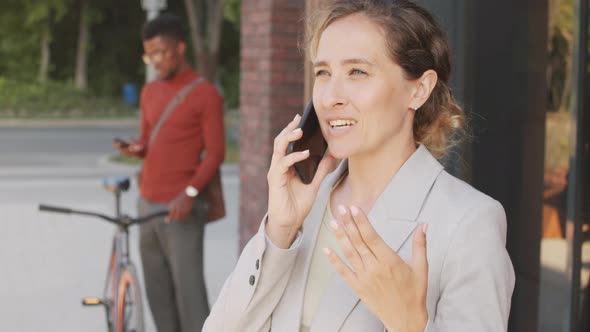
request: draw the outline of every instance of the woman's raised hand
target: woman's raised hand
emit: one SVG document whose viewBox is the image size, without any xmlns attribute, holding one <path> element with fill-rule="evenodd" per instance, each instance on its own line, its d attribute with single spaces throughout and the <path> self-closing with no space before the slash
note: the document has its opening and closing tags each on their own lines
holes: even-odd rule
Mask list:
<svg viewBox="0 0 590 332">
<path fill-rule="evenodd" d="M 267 176 L 269 189 L 268 210 L 268 219 L 266 227 L 266 234 L 275 245 L 281 248 L 289 248 L 310 211 L 316 198 L 321 183 L 331 169 L 334 159 L 326 152 L 311 183 L 306 186 L 297 175 L 292 166 L 296 163 L 309 158 L 309 151 L 286 153 L 289 143 L 301 139 L 303 132 L 298 127 L 301 117 L 297 114 L 294 119 L 283 129 L 275 139 L 271 164 Z"/>
<path fill-rule="evenodd" d="M 388 331 L 423 332 L 427 324 L 428 316 L 426 306 L 426 301 L 428 282 L 428 266 L 426 248 L 426 224 L 417 226 L 414 236 L 412 258 L 411 262 L 407 263 L 392 249 L 385 242 L 374 229 L 364 212 L 360 208 L 352 206 L 349 210 L 343 206 L 338 206 L 339 219 L 332 221 L 332 229 L 339 244 L 350 265 L 346 264 L 331 248 L 324 248 L 324 252 L 337 271 L 368 308 L 382 321 Z"/>
</svg>

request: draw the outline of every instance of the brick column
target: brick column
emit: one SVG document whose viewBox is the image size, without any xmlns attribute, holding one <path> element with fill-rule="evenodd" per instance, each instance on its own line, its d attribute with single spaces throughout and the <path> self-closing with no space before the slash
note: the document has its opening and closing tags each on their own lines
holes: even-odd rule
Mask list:
<svg viewBox="0 0 590 332">
<path fill-rule="evenodd" d="M 240 247 L 241 249 L 257 230 L 260 222 L 267 209 L 268 188 L 266 178 L 272 152 L 273 139 L 295 115 L 303 110 L 303 88 L 304 74 L 303 54 L 298 45 L 303 32 L 302 20 L 305 4 L 304 0 L 242 0 L 241 45 L 240 150 Z"/>
</svg>

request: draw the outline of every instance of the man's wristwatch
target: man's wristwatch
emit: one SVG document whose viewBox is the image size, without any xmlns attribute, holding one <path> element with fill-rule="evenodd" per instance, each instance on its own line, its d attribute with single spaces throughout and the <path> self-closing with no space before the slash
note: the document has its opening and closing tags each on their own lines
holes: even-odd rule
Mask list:
<svg viewBox="0 0 590 332">
<path fill-rule="evenodd" d="M 198 189 L 191 185 L 190 185 L 186 187 L 185 192 L 185 193 L 188 197 L 193 198 L 197 197 L 199 193 Z"/>
</svg>

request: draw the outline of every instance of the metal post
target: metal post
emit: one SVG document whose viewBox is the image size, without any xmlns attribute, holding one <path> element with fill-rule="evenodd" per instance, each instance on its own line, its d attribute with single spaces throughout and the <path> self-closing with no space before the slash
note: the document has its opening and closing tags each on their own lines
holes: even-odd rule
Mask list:
<svg viewBox="0 0 590 332">
<path fill-rule="evenodd" d="M 564 331 L 573 332 L 581 332 L 580 297 L 582 258 L 583 227 L 582 212 L 582 178 L 584 173 L 582 169 L 584 154 L 582 120 L 585 111 L 586 73 L 587 60 L 588 16 L 588 2 L 584 0 L 576 0 L 574 4 L 574 13 L 578 13 L 574 20 L 574 36 L 578 37 L 574 40 L 573 79 L 576 83 L 574 95 L 573 110 L 570 111 L 573 131 L 570 138 L 571 146 L 571 160 L 568 180 L 567 229 L 572 231 L 567 237 L 568 243 L 568 276 L 569 287 L 568 292 L 570 302 L 567 309 L 569 314 L 564 323 Z"/>
<path fill-rule="evenodd" d="M 147 13 L 147 22 L 157 17 L 160 11 L 165 9 L 167 6 L 166 0 L 142 0 L 142 7 Z M 153 65 L 149 64 L 150 65 L 146 65 L 146 82 L 150 82 L 156 78 L 156 74 Z"/>
<path fill-rule="evenodd" d="M 115 214 L 116 218 L 122 217 L 121 216 L 121 193 L 117 188 L 117 190 L 115 193 Z"/>
</svg>

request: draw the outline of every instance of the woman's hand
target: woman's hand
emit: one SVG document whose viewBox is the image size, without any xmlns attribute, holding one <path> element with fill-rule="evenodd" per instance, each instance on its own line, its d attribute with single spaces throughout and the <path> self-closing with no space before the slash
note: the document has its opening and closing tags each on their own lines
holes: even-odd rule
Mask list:
<svg viewBox="0 0 590 332">
<path fill-rule="evenodd" d="M 339 221 L 332 221 L 332 227 L 335 235 L 351 267 L 346 264 L 331 249 L 325 248 L 324 251 L 335 268 L 351 288 L 369 309 L 382 321 L 389 332 L 423 332 L 426 328 L 428 317 L 426 306 L 426 299 L 428 280 L 428 266 L 426 252 L 426 225 L 419 226 L 415 233 L 413 243 L 412 261 L 409 265 L 391 249 L 376 232 L 362 210 L 353 206 L 348 210 L 343 206 L 338 206 Z"/>
<path fill-rule="evenodd" d="M 268 212 L 268 219 L 266 227 L 267 236 L 277 247 L 286 248 L 290 247 L 305 219 L 311 210 L 321 183 L 331 169 L 334 159 L 326 153 L 319 165 L 318 169 L 311 183 L 307 185 L 302 182 L 292 167 L 295 163 L 309 158 L 309 151 L 296 152 L 286 155 L 286 151 L 290 142 L 298 140 L 302 137 L 302 130 L 297 128 L 301 117 L 297 115 L 279 134 L 275 139 L 273 153 L 270 167 L 267 177 L 269 187 Z"/>
</svg>

